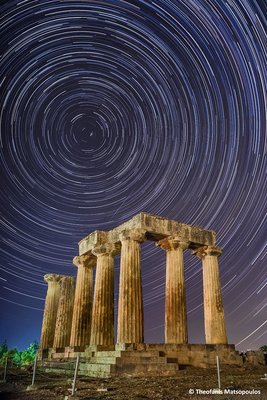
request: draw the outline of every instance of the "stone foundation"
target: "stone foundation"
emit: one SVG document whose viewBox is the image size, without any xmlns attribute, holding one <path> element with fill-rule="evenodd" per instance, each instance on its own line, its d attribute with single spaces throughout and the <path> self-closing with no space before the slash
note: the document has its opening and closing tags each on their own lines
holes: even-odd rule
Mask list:
<svg viewBox="0 0 267 400">
<path fill-rule="evenodd" d="M 114 346 L 87 346 L 84 351 L 80 352 L 70 348 L 66 348 L 64 352 L 57 352 L 53 350 L 49 352 L 49 359 L 44 360 L 41 365 L 44 369 L 64 374 L 73 373 L 74 364 L 78 354 L 80 355 L 80 359 L 79 374 L 94 377 L 129 376 L 175 376 L 179 370 L 188 367 L 194 367 L 207 368 L 216 366 L 216 356 L 219 356 L 220 365 L 235 365 L 239 366 L 243 365 L 243 359 L 235 349 L 234 345 L 215 345 L 193 344 L 118 344 Z"/>
</svg>

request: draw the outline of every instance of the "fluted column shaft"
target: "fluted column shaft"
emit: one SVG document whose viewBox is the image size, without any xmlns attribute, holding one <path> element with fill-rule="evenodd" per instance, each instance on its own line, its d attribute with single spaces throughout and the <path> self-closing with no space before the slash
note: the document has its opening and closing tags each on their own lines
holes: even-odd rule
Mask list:
<svg viewBox="0 0 267 400">
<path fill-rule="evenodd" d="M 55 330 L 56 320 L 59 301 L 60 295 L 60 286 L 59 282 L 61 278 L 61 275 L 52 274 L 48 274 L 44 276 L 44 280 L 48 283 L 48 287 L 45 304 L 43 319 L 41 335 L 40 342 L 40 349 L 47 349 L 53 346 Z"/>
<path fill-rule="evenodd" d="M 189 243 L 176 238 L 166 238 L 157 243 L 162 249 L 166 250 L 166 286 L 165 309 L 165 343 L 174 343 L 179 344 L 188 342 L 187 324 L 186 305 L 184 270 L 184 262 L 183 251 L 187 248 Z"/>
<path fill-rule="evenodd" d="M 114 245 L 106 244 L 95 248 L 93 252 L 97 257 L 97 262 L 94 295 L 92 317 L 91 335 L 90 344 L 93 345 L 114 345 L 114 257 L 116 253 L 116 248 Z"/>
<path fill-rule="evenodd" d="M 70 276 L 63 276 L 60 281 L 60 296 L 57 315 L 55 332 L 53 348 L 62 348 L 68 346 L 70 342 L 71 326 L 73 313 L 74 299 L 75 287 L 74 282 L 74 278 Z"/>
<path fill-rule="evenodd" d="M 199 249 L 195 253 L 202 259 L 203 277 L 204 312 L 205 333 L 206 344 L 227 344 L 227 340 L 226 331 L 224 311 L 222 297 L 218 262 L 218 258 L 221 254 L 221 249 L 210 246 L 206 246 Z"/>
<path fill-rule="evenodd" d="M 120 274 L 119 293 L 118 316 L 118 328 L 117 343 L 144 343 L 144 321 L 143 308 L 142 287 L 140 258 L 140 243 L 146 239 L 143 232 L 135 230 L 128 233 L 125 233 L 120 236 L 121 244 L 121 257 Z"/>
<path fill-rule="evenodd" d="M 93 273 L 93 269 L 96 263 L 96 258 L 93 256 L 89 256 L 85 255 L 83 256 L 75 257 L 73 260 L 74 265 L 78 266 L 74 303 L 72 325 L 71 331 L 70 346 L 82 346 L 89 345 L 90 341 L 91 320 L 92 306 L 92 291 Z"/>
</svg>

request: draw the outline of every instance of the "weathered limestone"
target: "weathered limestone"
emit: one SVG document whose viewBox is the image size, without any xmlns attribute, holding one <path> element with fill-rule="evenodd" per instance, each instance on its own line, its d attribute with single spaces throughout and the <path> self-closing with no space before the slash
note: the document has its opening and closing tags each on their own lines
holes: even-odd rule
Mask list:
<svg viewBox="0 0 267 400">
<path fill-rule="evenodd" d="M 62 276 L 55 274 L 48 274 L 44 276 L 44 280 L 48 283 L 48 288 L 46 298 L 44 311 L 42 328 L 40 342 L 40 349 L 42 350 L 50 348 L 53 346 L 55 330 L 56 320 L 59 301 L 60 295 L 60 285 L 59 283 Z"/>
<path fill-rule="evenodd" d="M 147 240 L 157 241 L 172 236 L 179 236 L 189 241 L 189 249 L 196 249 L 201 246 L 214 246 L 216 242 L 216 236 L 214 231 L 205 230 L 201 228 L 158 216 L 142 212 L 128 221 L 109 231 L 94 231 L 79 242 L 79 255 L 88 254 L 96 246 L 108 243 L 120 243 L 120 236 L 125 231 L 143 230 L 146 234 Z"/>
<path fill-rule="evenodd" d="M 90 343 L 91 316 L 92 306 L 92 292 L 93 270 L 96 264 L 96 258 L 90 254 L 90 256 L 84 255 L 85 256 L 74 257 L 73 262 L 78 268 L 76 285 L 74 303 L 72 326 L 71 331 L 70 346 L 75 347 L 82 347 Z"/>
<path fill-rule="evenodd" d="M 185 285 L 184 274 L 184 266 L 183 251 L 188 248 L 189 242 L 186 242 L 176 237 L 171 237 L 157 242 L 156 244 L 166 251 L 166 289 L 165 312 L 165 343 L 181 344 L 188 342 L 186 308 Z"/>
<path fill-rule="evenodd" d="M 142 287 L 141 277 L 140 256 L 140 243 L 145 240 L 145 234 L 143 230 L 138 229 L 131 231 L 125 231 L 120 235 L 121 245 L 121 259 L 120 274 L 119 293 L 118 316 L 118 326 L 117 343 L 143 343 L 144 339 L 144 323 L 143 310 Z"/>
<path fill-rule="evenodd" d="M 96 247 L 94 247 L 93 254 L 97 256 L 97 262 L 95 284 L 93 306 L 92 317 L 91 334 L 90 345 L 104 345 L 106 346 L 114 344 L 114 256 L 118 254 L 119 246 L 115 246 L 114 244 L 108 244 Z"/>
<path fill-rule="evenodd" d="M 213 246 L 205 246 L 196 250 L 194 253 L 195 254 L 202 259 L 203 277 L 204 310 L 205 333 L 206 343 L 209 344 L 227 344 L 227 340 L 225 322 L 224 311 L 222 299 L 220 280 L 219 274 L 218 259 L 222 252 L 220 248 Z"/>
<path fill-rule="evenodd" d="M 92 377 L 105 378 L 118 376 L 127 378 L 131 377 L 166 376 L 175 376 L 180 367 L 183 369 L 188 366 L 193 366 L 199 368 L 213 368 L 216 364 L 216 356 L 218 356 L 220 361 L 220 365 L 226 368 L 230 365 L 243 366 L 243 359 L 235 350 L 234 345 L 215 345 L 193 344 L 146 344 L 126 344 L 116 345 L 114 350 L 109 350 L 97 349 L 92 353 L 88 354 L 86 351 L 79 354 L 83 359 L 79 366 L 79 374 Z M 73 377 L 74 362 L 72 354 L 63 361 L 61 353 L 53 353 L 51 361 L 46 361 L 38 365 L 39 370 L 43 369 L 47 372 L 48 368 L 52 371 Z M 254 356 L 248 361 L 260 365 Z"/>
<path fill-rule="evenodd" d="M 267 354 L 264 352 L 260 350 L 248 350 L 247 352 L 242 354 L 242 357 L 245 363 L 249 363 L 255 365 L 267 365 Z"/>
<path fill-rule="evenodd" d="M 123 376 L 164 375 L 175 375 L 180 366 L 190 365 L 204 368 L 215 365 L 217 354 L 220 358 L 220 363 L 239 365 L 243 362 L 232 345 L 227 344 L 223 306 L 219 275 L 218 258 L 222 251 L 216 247 L 216 237 L 214 232 L 146 213 L 140 213 L 128 221 L 109 231 L 94 231 L 79 243 L 79 256 L 74 258 L 74 264 L 78 267 L 75 297 L 73 278 L 59 275 L 47 275 L 48 289 L 42 333 L 40 356 L 57 362 L 65 360 L 66 364 L 62 370 L 69 372 L 73 371 L 73 359 L 79 354 L 86 362 L 81 362 L 80 371 L 91 376 L 106 376 L 119 375 Z M 144 344 L 144 321 L 140 256 L 140 244 L 146 240 L 155 241 L 166 253 L 165 340 L 165 344 Z M 206 345 L 188 345 L 184 266 L 184 252 L 187 248 L 202 259 L 205 331 Z M 114 257 L 121 251 L 118 312 L 117 343 L 114 346 Z M 93 306 L 92 301 L 93 268 L 96 267 Z M 59 280 L 61 280 L 61 296 L 59 300 Z"/>
<path fill-rule="evenodd" d="M 73 312 L 74 300 L 75 286 L 74 282 L 74 278 L 70 276 L 63 276 L 60 280 L 60 288 L 61 286 L 60 296 L 57 314 L 55 333 L 53 347 L 56 348 L 63 348 L 69 345 L 70 341 L 71 327 Z"/>
</svg>

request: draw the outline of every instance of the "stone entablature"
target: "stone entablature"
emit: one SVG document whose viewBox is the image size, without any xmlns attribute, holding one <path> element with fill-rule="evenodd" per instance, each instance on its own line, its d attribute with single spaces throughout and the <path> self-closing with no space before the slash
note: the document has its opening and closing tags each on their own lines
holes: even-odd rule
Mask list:
<svg viewBox="0 0 267 400">
<path fill-rule="evenodd" d="M 127 222 L 122 224 L 110 231 L 95 231 L 90 234 L 79 242 L 79 254 L 81 255 L 89 253 L 93 250 L 95 246 L 108 243 L 120 243 L 120 235 L 125 231 L 140 229 L 144 231 L 146 235 L 146 240 L 158 241 L 171 236 L 176 236 L 184 240 L 189 242 L 189 249 L 196 249 L 202 246 L 214 246 L 216 243 L 216 236 L 214 231 L 207 230 L 194 226 L 167 219 L 159 216 L 146 213 L 140 213 Z"/>
</svg>

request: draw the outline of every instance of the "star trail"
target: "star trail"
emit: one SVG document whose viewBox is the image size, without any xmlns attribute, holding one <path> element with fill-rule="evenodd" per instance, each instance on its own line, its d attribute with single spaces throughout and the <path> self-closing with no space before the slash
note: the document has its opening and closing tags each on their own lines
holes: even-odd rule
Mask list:
<svg viewBox="0 0 267 400">
<path fill-rule="evenodd" d="M 1 340 L 7 339 L 10 346 L 24 347 L 35 339 L 39 340 L 46 288 L 43 278 L 44 273 L 77 274 L 71 260 L 78 254 L 78 241 L 94 230 L 109 230 L 143 211 L 216 231 L 218 244 L 224 251 L 219 260 L 229 342 L 238 344 L 239 349 L 256 348 L 267 343 L 267 257 L 266 198 L 267 188 L 266 81 L 266 2 L 253 0 L 146 0 L 71 1 L 67 0 L 10 0 L 1 2 L 0 10 L 1 52 L 0 79 L 1 235 L 2 239 L 0 264 Z M 165 266 L 165 253 L 150 242 L 142 245 L 142 267 L 145 313 L 145 341 L 150 342 L 163 342 Z M 190 343 L 204 342 L 201 262 L 186 250 L 185 267 Z M 116 257 L 115 270 L 116 306 L 118 295 L 119 257 Z"/>
</svg>

